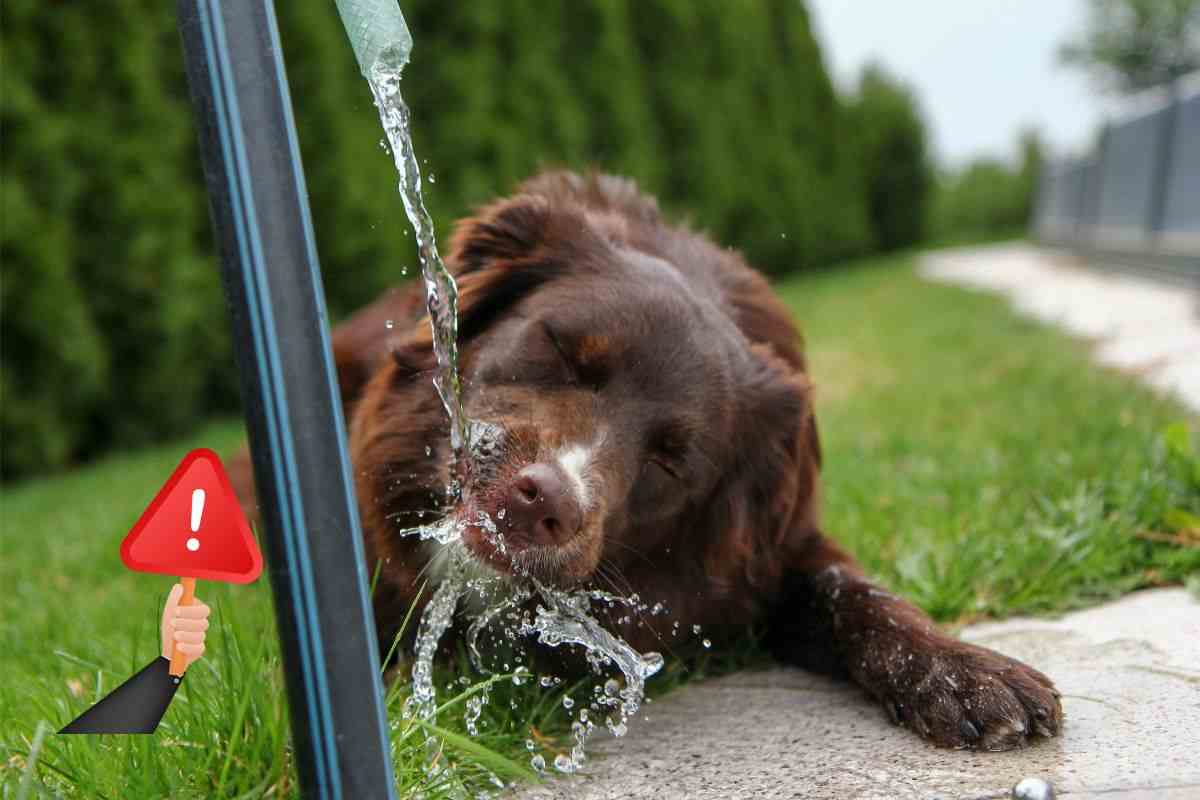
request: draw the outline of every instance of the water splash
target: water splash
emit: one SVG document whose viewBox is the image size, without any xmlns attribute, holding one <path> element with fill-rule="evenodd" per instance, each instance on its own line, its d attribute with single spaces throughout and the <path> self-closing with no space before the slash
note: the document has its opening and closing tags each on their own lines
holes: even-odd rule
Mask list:
<svg viewBox="0 0 1200 800">
<path fill-rule="evenodd" d="M 414 716 L 426 722 L 434 723 L 436 716 L 436 691 L 433 681 L 433 663 L 440 640 L 451 625 L 456 607 L 465 587 L 459 580 L 444 580 L 437 588 L 422 613 L 415 645 L 415 654 L 413 670 L 412 692 L 405 704 L 404 711 L 405 716 Z"/>
<path fill-rule="evenodd" d="M 617 707 L 622 721 L 635 715 L 644 696 L 646 680 L 661 670 L 663 657 L 658 652 L 639 653 L 619 637 L 609 632 L 591 613 L 591 602 L 597 600 L 613 605 L 619 603 L 638 607 L 637 599 L 620 597 L 597 590 L 583 590 L 567 591 L 544 585 L 530 578 L 542 602 L 537 606 L 534 619 L 523 624 L 519 633 L 536 637 L 539 643 L 552 647 L 575 645 L 584 648 L 586 659 L 595 673 L 602 674 L 612 665 L 621 671 L 626 685 L 602 704 Z"/>
<path fill-rule="evenodd" d="M 403 713 L 436 724 L 436 692 L 432 676 L 438 645 L 463 606 L 470 621 L 466 634 L 467 653 L 475 669 L 482 674 L 493 673 L 479 644 L 484 632 L 493 632 L 497 641 L 516 650 L 510 657 L 502 647 L 496 649 L 512 660 L 504 663 L 506 670 L 515 662 L 512 681 L 519 685 L 532 674 L 522 665 L 524 644 L 531 642 L 553 648 L 580 647 L 593 673 L 601 678 L 588 702 L 564 694 L 560 704 L 572 721 L 570 726 L 573 743 L 569 754 L 561 754 L 552 762 L 559 772 L 575 772 L 586 762 L 585 745 L 597 726 L 588 710 L 603 715 L 604 724 L 614 736 L 625 735 L 629 720 L 637 714 L 645 695 L 646 681 L 663 667 L 663 657 L 657 652 L 642 654 L 605 628 L 593 613 L 593 603 L 612 609 L 622 605 L 636 613 L 665 613 L 661 605 L 649 606 L 635 597 L 622 597 L 597 589 L 565 590 L 543 584 L 532 578 L 507 578 L 482 572 L 459 541 L 446 545 L 436 557 L 446 559 L 443 578 L 421 616 L 415 650 L 412 691 Z M 490 684 L 467 701 L 464 719 L 468 733 L 477 734 L 481 711 L 488 701 Z M 541 675 L 538 684 L 550 689 L 563 683 L 557 676 Z M 432 737 L 427 742 L 431 757 L 436 751 L 437 743 Z M 611 675 L 616 669 L 622 680 Z"/>
</svg>

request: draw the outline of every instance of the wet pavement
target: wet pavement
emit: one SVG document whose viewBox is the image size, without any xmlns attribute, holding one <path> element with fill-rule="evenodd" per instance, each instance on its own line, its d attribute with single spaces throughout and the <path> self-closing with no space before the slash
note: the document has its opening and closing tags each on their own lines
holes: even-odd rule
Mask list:
<svg viewBox="0 0 1200 800">
<path fill-rule="evenodd" d="M 648 706 L 623 739 L 595 739 L 585 773 L 525 789 L 519 797 L 588 800 L 627 798 L 784 798 L 888 800 L 1003 798 L 1020 779 L 1033 776 L 1051 781 L 1060 797 L 1124 800 L 1131 798 L 1200 799 L 1200 604 L 1183 589 L 1162 589 L 1136 593 L 1116 602 L 1056 619 L 1022 619 L 969 627 L 963 637 L 1031 663 L 1052 677 L 1062 692 L 1067 724 L 1062 735 L 1016 752 L 990 753 L 939 750 L 889 723 L 884 712 L 855 687 L 792 669 L 742 673 L 686 687 Z"/>
</svg>

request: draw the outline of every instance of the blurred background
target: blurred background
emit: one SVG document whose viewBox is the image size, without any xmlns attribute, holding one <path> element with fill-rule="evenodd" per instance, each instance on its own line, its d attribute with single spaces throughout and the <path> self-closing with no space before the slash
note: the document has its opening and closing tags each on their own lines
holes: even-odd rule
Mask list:
<svg viewBox="0 0 1200 800">
<path fill-rule="evenodd" d="M 416 43 L 404 86 L 427 179 L 427 198 L 444 238 L 453 220 L 544 166 L 596 167 L 633 176 L 675 216 L 686 216 L 773 276 L 837 266 L 854 257 L 920 246 L 1022 236 L 1031 228 L 1045 240 L 1112 251 L 1138 249 L 1176 265 L 1200 237 L 1200 93 L 1187 75 L 1200 68 L 1200 3 L 1195 0 L 1038 0 L 1007 3 L 670 0 L 486 3 L 403 0 Z M 238 409 L 236 378 L 172 5 L 158 0 L 110 0 L 100 3 L 5 0 L 1 13 L 0 182 L 0 475 L 7 481 L 70 467 L 113 448 L 138 447 Z M 337 319 L 403 278 L 414 251 L 373 106 L 330 1 L 277 3 L 329 304 Z"/>
</svg>

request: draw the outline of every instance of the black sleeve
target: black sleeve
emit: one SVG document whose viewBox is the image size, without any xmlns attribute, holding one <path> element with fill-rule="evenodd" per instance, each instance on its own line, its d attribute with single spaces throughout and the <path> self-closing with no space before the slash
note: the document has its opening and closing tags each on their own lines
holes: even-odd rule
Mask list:
<svg viewBox="0 0 1200 800">
<path fill-rule="evenodd" d="M 60 734 L 90 734 L 105 733 L 128 734 L 148 734 L 153 733 L 175 694 L 182 678 L 169 675 L 170 660 L 160 656 L 61 730 Z"/>
</svg>

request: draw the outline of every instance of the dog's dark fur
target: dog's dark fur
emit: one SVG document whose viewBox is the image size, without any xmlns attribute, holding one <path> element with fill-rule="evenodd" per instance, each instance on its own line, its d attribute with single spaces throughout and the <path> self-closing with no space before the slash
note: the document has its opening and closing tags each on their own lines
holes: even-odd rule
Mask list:
<svg viewBox="0 0 1200 800">
<path fill-rule="evenodd" d="M 459 284 L 461 369 L 468 415 L 498 425 L 503 434 L 497 454 L 465 469 L 463 500 L 453 509 L 442 508 L 451 460 L 446 414 L 430 380 L 435 362 L 419 288 L 388 293 L 335 330 L 334 346 L 370 563 L 383 565 L 374 603 L 382 641 L 387 645 L 411 605 L 430 548 L 397 532 L 452 513 L 469 522 L 532 499 L 551 502 L 501 524 L 509 547 L 500 554 L 484 531 L 471 524 L 464 537 L 475 557 L 501 572 L 523 571 L 560 584 L 597 583 L 665 605 L 672 613 L 615 628 L 636 648 L 646 650 L 681 641 L 695 623 L 720 647 L 754 624 L 765 625 L 773 651 L 785 662 L 847 674 L 881 702 L 892 718 L 942 746 L 1002 749 L 1022 745 L 1033 735 L 1056 735 L 1063 719 L 1057 691 L 1042 673 L 1001 655 L 944 635 L 917 607 L 872 585 L 852 558 L 823 534 L 819 518 L 819 448 L 808 374 L 798 331 L 765 280 L 735 252 L 661 218 L 655 203 L 625 179 L 558 172 L 541 175 L 457 226 L 447 261 Z M 580 475 L 565 474 L 562 453 L 575 448 Z"/>
</svg>

